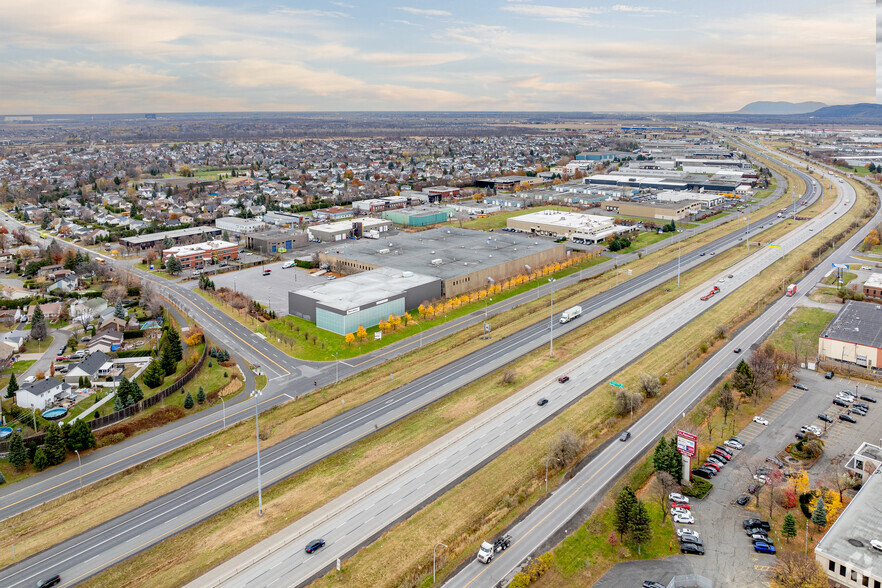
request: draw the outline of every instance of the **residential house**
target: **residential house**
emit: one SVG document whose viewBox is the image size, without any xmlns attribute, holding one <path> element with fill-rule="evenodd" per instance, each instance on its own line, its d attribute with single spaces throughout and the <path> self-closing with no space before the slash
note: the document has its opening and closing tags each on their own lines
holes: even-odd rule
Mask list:
<svg viewBox="0 0 882 588">
<path fill-rule="evenodd" d="M 56 322 L 58 319 L 64 307 L 64 303 L 48 303 L 40 305 L 40 306 L 45 318 L 49 322 Z M 30 321 L 37 306 L 32 304 L 29 308 L 27 313 L 28 321 Z"/>
<path fill-rule="evenodd" d="M 75 273 L 71 273 L 57 280 L 47 288 L 47 292 L 54 292 L 69 293 L 78 289 L 79 285 L 78 277 Z"/>
<path fill-rule="evenodd" d="M 15 325 L 20 322 L 21 311 L 18 309 L 5 309 L 0 311 L 0 325 L 7 326 L 7 327 Z"/>
<path fill-rule="evenodd" d="M 49 377 L 20 387 L 16 394 L 16 403 L 19 407 L 42 410 L 41 411 L 58 403 L 62 400 L 70 396 L 71 386 L 53 377 Z"/>
<path fill-rule="evenodd" d="M 107 353 L 117 350 L 121 345 L 123 341 L 123 337 L 122 333 L 114 329 L 108 329 L 99 333 L 88 342 L 87 349 L 90 353 L 102 352 Z"/>
<path fill-rule="evenodd" d="M 105 331 L 111 330 L 122 331 L 128 330 L 129 320 L 124 319 L 113 316 L 113 317 L 107 319 L 100 324 L 96 331 L 99 334 Z M 137 329 L 137 323 L 133 328 Z"/>
<path fill-rule="evenodd" d="M 64 377 L 66 382 L 73 384 L 78 383 L 81 377 L 85 377 L 92 381 L 115 375 L 115 371 L 121 373 L 121 371 L 115 368 L 112 360 L 104 351 L 96 351 L 80 362 L 70 368 Z"/>
<path fill-rule="evenodd" d="M 73 302 L 70 308 L 70 316 L 74 318 L 87 314 L 93 317 L 98 316 L 100 313 L 108 308 L 107 302 L 103 298 L 97 297 L 98 298 L 83 299 Z"/>
</svg>

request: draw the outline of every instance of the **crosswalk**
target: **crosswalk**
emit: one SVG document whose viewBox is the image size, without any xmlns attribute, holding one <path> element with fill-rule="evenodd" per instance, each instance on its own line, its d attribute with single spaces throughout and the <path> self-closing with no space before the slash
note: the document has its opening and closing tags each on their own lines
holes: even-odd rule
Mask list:
<svg viewBox="0 0 882 588">
<path fill-rule="evenodd" d="M 791 388 L 774 403 L 764 411 L 761 416 L 771 421 L 785 414 L 790 407 L 802 397 L 804 391 L 795 388 Z M 747 443 L 755 439 L 766 427 L 755 422 L 751 422 L 737 435 L 743 442 Z"/>
</svg>

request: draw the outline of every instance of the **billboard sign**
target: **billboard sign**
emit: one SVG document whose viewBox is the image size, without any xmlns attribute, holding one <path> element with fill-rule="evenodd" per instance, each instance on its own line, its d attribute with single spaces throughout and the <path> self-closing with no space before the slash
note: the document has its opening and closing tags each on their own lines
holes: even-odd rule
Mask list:
<svg viewBox="0 0 882 588">
<path fill-rule="evenodd" d="M 678 452 L 685 456 L 692 457 L 696 456 L 696 447 L 697 437 L 693 434 L 678 430 L 677 433 L 677 448 Z"/>
<path fill-rule="evenodd" d="M 845 269 L 845 270 L 849 269 L 849 265 L 847 264 L 833 263 L 832 266 L 834 268 L 841 269 Z"/>
</svg>

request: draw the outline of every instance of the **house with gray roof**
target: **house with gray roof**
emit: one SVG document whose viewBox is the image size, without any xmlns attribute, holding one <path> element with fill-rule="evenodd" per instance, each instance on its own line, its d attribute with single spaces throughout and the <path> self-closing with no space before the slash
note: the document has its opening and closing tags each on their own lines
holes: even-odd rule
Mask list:
<svg viewBox="0 0 882 588">
<path fill-rule="evenodd" d="M 48 407 L 53 406 L 65 398 L 70 397 L 71 386 L 53 377 L 49 377 L 20 387 L 16 394 L 16 404 L 21 407 L 26 408 L 44 410 Z"/>
</svg>

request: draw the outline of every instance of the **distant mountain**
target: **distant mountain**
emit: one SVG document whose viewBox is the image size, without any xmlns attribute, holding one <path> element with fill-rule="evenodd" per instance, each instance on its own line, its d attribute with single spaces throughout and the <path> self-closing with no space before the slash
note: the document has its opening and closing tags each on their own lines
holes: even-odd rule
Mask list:
<svg viewBox="0 0 882 588">
<path fill-rule="evenodd" d="M 828 106 L 820 102 L 808 102 L 794 103 L 783 101 L 776 102 L 766 101 L 757 101 L 749 104 L 734 113 L 735 114 L 762 115 L 777 115 L 806 114 Z"/>
<path fill-rule="evenodd" d="M 873 120 L 879 121 L 882 120 L 882 105 L 874 103 L 858 103 L 860 104 L 827 106 L 814 111 L 808 114 L 811 118 L 830 119 L 850 119 Z"/>
</svg>

